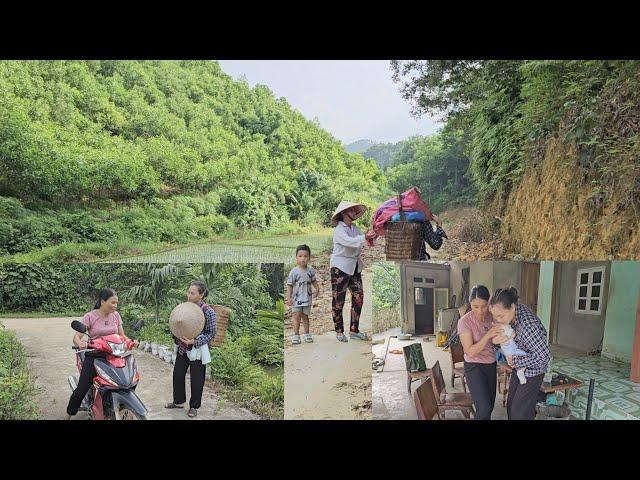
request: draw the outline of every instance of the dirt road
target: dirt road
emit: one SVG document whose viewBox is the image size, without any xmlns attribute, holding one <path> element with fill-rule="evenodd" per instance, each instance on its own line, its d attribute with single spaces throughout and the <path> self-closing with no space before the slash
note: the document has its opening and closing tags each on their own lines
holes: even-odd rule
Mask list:
<svg viewBox="0 0 640 480">
<path fill-rule="evenodd" d="M 73 332 L 70 327 L 71 321 L 78 318 L 3 318 L 2 322 L 6 328 L 15 331 L 18 339 L 28 350 L 30 367 L 39 391 L 37 398 L 40 419 L 63 419 L 71 392 L 67 380 L 68 375 L 77 375 L 72 347 Z M 162 405 L 172 399 L 172 366 L 149 354 L 136 349 L 134 353 L 141 376 L 136 392 L 149 411 L 148 420 L 190 420 L 186 414 L 186 410 L 166 410 Z M 256 415 L 218 397 L 209 385 L 205 385 L 201 407 L 195 420 L 240 419 L 260 419 Z M 87 419 L 87 412 L 79 412 L 73 419 Z M 187 375 L 187 393 L 189 390 L 189 376 Z"/>
<path fill-rule="evenodd" d="M 314 334 L 314 342 L 291 345 L 290 339 L 292 331 L 289 323 L 285 340 L 285 419 L 369 419 L 371 415 L 371 368 L 372 354 L 370 341 L 351 340 L 347 343 L 341 343 L 336 340 L 330 313 L 331 296 L 327 273 L 321 277 L 324 282 L 323 293 L 312 310 L 310 321 Z M 365 295 L 363 308 L 360 321 L 360 331 L 371 334 L 371 267 L 364 269 L 363 280 Z M 349 324 L 350 294 L 348 294 L 344 310 L 345 325 Z"/>
</svg>

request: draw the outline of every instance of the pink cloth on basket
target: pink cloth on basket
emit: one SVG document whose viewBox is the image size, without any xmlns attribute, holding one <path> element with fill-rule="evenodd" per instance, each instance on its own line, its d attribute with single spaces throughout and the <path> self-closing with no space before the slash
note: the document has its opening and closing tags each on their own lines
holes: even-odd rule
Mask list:
<svg viewBox="0 0 640 480">
<path fill-rule="evenodd" d="M 384 236 L 384 224 L 389 221 L 393 215 L 399 212 L 397 196 L 394 197 L 384 202 L 375 212 L 372 222 L 372 228 L 376 236 L 367 240 L 368 246 L 373 246 L 374 239 L 380 236 Z M 406 213 L 413 211 L 423 212 L 428 221 L 433 218 L 429 206 L 422 200 L 416 186 L 401 194 L 402 209 Z"/>
</svg>

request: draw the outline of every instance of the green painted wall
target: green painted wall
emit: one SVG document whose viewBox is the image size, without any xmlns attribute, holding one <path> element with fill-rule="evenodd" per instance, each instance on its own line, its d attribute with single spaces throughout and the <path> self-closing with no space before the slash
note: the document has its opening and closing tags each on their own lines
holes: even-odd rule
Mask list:
<svg viewBox="0 0 640 480">
<path fill-rule="evenodd" d="M 605 332 L 603 344 L 603 355 L 615 359 L 630 361 L 631 357 L 633 340 L 636 324 L 635 312 L 640 290 L 640 261 L 612 261 L 605 326 Z"/>
<path fill-rule="evenodd" d="M 540 261 L 540 269 L 538 293 L 538 316 L 545 327 L 548 336 L 550 327 L 552 300 L 554 269 L 554 261 Z"/>
</svg>

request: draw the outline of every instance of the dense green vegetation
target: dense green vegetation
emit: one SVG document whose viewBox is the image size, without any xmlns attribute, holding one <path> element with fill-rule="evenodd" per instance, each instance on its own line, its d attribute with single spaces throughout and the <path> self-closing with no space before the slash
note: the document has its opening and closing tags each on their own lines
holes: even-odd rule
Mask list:
<svg viewBox="0 0 640 480">
<path fill-rule="evenodd" d="M 223 234 L 234 229 L 261 229 L 326 223 L 332 210 L 343 196 L 369 203 L 384 189 L 384 178 L 374 162 L 345 151 L 340 142 L 260 85 L 250 88 L 246 82 L 231 80 L 214 61 L 1 61 L 0 66 L 0 255 L 27 252 L 53 245 L 68 244 L 92 245 L 112 242 L 130 246 L 142 241 L 181 243 Z M 94 250 L 97 256 L 113 253 L 103 248 Z"/>
<path fill-rule="evenodd" d="M 529 165 L 535 168 L 544 153 L 547 141 L 553 137 L 576 147 L 576 158 L 569 159 L 582 173 L 582 185 L 592 187 L 595 196 L 605 199 L 622 188 L 624 200 L 618 207 L 622 210 L 640 208 L 640 168 L 637 163 L 640 146 L 640 61 L 462 61 L 434 60 L 430 61 L 392 61 L 394 80 L 400 83 L 403 96 L 412 104 L 414 115 L 429 114 L 442 116 L 446 122 L 445 132 L 462 131 L 463 150 L 469 159 L 473 182 L 482 200 L 492 202 L 506 198 Z"/>
<path fill-rule="evenodd" d="M 44 263 L 40 264 L 0 264 L 0 313 L 47 312 L 51 315 L 80 315 L 92 309 L 99 289 L 106 287 L 114 288 L 119 296 L 119 307 L 125 331 L 130 337 L 166 345 L 174 345 L 168 326 L 168 316 L 174 306 L 186 300 L 186 291 L 191 280 L 202 279 L 211 289 L 206 303 L 225 305 L 232 309 L 232 314 L 225 339 L 221 347 L 213 349 L 212 379 L 223 386 L 222 395 L 227 394 L 259 414 L 272 418 L 283 418 L 283 379 L 281 370 L 283 366 L 284 318 L 281 304 L 284 273 L 282 264 L 65 264 Z M 143 318 L 146 325 L 138 332 L 133 331 L 132 326 Z M 234 370 L 234 365 L 240 362 L 243 366 L 242 370 Z"/>
<path fill-rule="evenodd" d="M 26 352 L 15 336 L 14 332 L 5 330 L 0 321 L 0 360 L 0 420 L 14 420 L 37 419 L 38 415 L 34 400 L 36 389 L 28 369 Z"/>
<path fill-rule="evenodd" d="M 398 149 L 392 154 L 390 164 L 385 171 L 390 187 L 399 192 L 404 191 L 413 186 L 417 186 L 422 191 L 422 196 L 436 213 L 456 206 L 473 204 L 475 200 L 475 190 L 471 183 L 469 171 L 469 159 L 463 152 L 463 141 L 460 134 L 444 135 L 442 134 L 425 137 L 418 136 L 410 138 L 400 144 Z"/>
<path fill-rule="evenodd" d="M 380 333 L 392 328 L 400 326 L 402 322 L 401 315 L 401 304 L 400 271 L 398 265 L 391 262 L 377 262 L 373 267 L 372 287 L 373 309 L 373 332 Z"/>
</svg>

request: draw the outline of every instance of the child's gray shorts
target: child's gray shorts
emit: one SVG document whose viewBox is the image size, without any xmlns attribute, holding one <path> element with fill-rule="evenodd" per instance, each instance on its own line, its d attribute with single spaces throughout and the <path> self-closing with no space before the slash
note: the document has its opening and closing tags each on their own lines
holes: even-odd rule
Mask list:
<svg viewBox="0 0 640 480">
<path fill-rule="evenodd" d="M 306 315 L 309 315 L 311 310 L 311 306 L 305 306 L 303 307 L 293 307 L 292 310 L 294 312 L 301 312 Z"/>
</svg>

